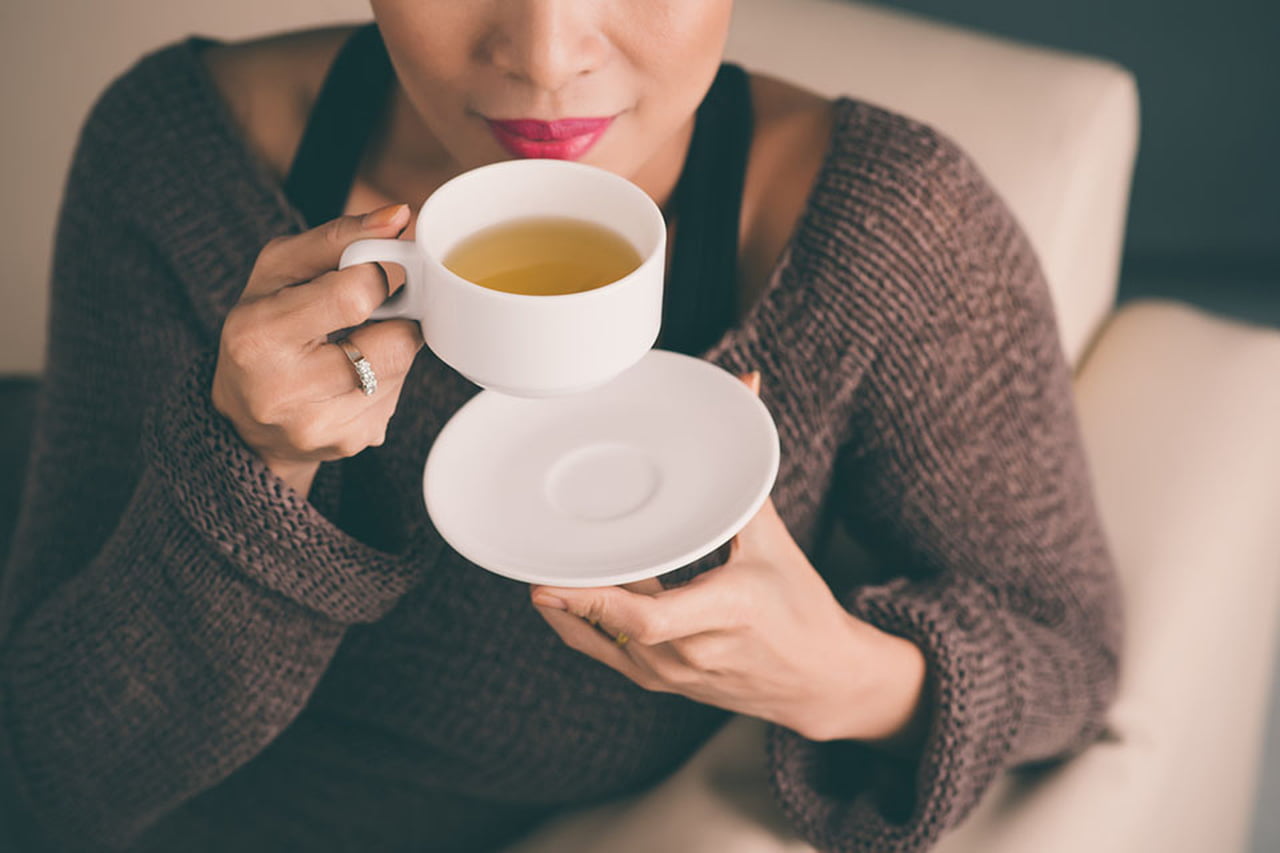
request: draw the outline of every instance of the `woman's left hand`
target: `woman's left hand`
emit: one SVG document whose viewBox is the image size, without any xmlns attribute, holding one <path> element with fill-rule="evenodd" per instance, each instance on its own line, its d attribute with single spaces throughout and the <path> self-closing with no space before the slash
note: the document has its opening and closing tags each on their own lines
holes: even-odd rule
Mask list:
<svg viewBox="0 0 1280 853">
<path fill-rule="evenodd" d="M 865 675 L 880 632 L 843 609 L 779 516 L 770 497 L 731 542 L 728 561 L 679 587 L 664 591 L 657 578 L 625 585 L 593 588 L 531 587 L 534 605 L 567 645 L 615 669 L 645 689 L 681 694 L 696 701 L 778 723 L 814 740 L 831 740 L 857 728 L 860 673 Z M 566 610 L 555 609 L 555 598 L 565 602 Z"/>
</svg>

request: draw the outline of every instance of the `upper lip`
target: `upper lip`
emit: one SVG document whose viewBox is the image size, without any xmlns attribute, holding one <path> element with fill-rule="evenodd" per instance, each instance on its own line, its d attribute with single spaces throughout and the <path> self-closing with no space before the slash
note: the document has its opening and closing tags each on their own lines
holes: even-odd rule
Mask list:
<svg viewBox="0 0 1280 853">
<path fill-rule="evenodd" d="M 535 141 L 554 141 L 568 139 L 596 131 L 612 121 L 612 117 L 593 117 L 591 118 L 569 118 L 553 121 L 548 121 L 529 118 L 507 119 L 488 119 L 491 123 L 511 134 Z"/>
</svg>

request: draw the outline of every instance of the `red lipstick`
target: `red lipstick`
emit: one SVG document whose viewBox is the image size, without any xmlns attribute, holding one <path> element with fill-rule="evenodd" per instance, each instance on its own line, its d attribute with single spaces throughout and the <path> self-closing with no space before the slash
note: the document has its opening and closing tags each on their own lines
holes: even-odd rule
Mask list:
<svg viewBox="0 0 1280 853">
<path fill-rule="evenodd" d="M 599 118 L 574 118 L 550 122 L 532 119 L 488 120 L 490 128 L 496 139 L 509 153 L 521 158 L 545 158 L 575 160 L 582 156 L 596 143 L 613 121 L 612 117 Z"/>
</svg>

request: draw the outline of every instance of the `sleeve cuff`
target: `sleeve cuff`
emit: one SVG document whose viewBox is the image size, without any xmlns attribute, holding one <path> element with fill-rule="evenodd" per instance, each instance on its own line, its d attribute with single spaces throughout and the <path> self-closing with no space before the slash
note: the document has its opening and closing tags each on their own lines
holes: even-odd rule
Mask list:
<svg viewBox="0 0 1280 853">
<path fill-rule="evenodd" d="M 217 351 L 204 351 L 186 368 L 148 411 L 144 423 L 142 452 L 156 469 L 181 515 L 202 537 L 258 583 L 341 623 L 373 622 L 384 616 L 417 581 L 433 556 L 421 538 L 410 537 L 403 553 L 391 553 L 373 548 L 334 525 L 340 476 L 336 464 L 322 464 L 315 488 L 319 508 L 285 483 L 242 440 L 232 424 L 213 407 L 210 393 Z"/>
<path fill-rule="evenodd" d="M 974 587 L 961 596 L 953 591 L 910 585 L 903 579 L 882 586 L 855 590 L 845 604 L 852 613 L 885 631 L 912 640 L 925 654 L 931 719 L 919 756 L 912 761 L 894 757 L 855 741 L 813 742 L 782 726 L 770 725 L 767 743 L 771 786 L 776 800 L 804 838 L 824 851 L 924 851 L 936 843 L 942 833 L 962 822 L 1004 766 L 1020 724 L 1021 707 L 1016 688 L 1023 663 L 1010 639 L 986 597 Z"/>
</svg>

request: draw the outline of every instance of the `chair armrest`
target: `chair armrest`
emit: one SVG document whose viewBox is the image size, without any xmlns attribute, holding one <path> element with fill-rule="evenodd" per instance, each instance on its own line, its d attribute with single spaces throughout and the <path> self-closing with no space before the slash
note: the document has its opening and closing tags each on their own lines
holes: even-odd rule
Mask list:
<svg viewBox="0 0 1280 853">
<path fill-rule="evenodd" d="M 1110 718 L 1109 736 L 1070 762 L 1037 777 L 1009 775 L 994 787 L 968 821 L 938 847 L 939 853 L 983 853 L 1158 850 L 1169 853 L 1246 849 L 1263 740 L 1280 596 L 1280 333 L 1223 319 L 1167 300 L 1126 303 L 1110 320 L 1091 351 L 1075 384 L 1078 408 L 1098 502 L 1125 591 L 1126 629 L 1119 694 Z"/>
</svg>

